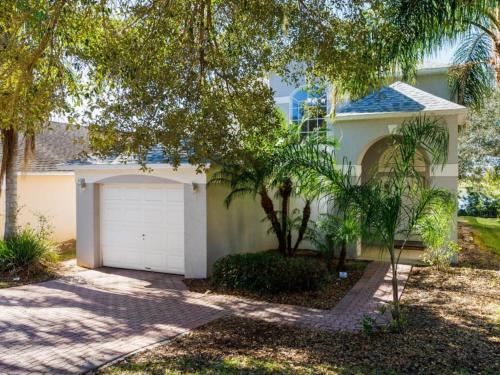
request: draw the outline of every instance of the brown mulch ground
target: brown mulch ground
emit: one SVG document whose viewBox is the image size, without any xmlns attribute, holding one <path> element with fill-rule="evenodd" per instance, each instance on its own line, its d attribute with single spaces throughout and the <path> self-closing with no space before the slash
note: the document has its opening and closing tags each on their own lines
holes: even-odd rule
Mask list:
<svg viewBox="0 0 500 375">
<path fill-rule="evenodd" d="M 134 356 L 104 371 L 103 374 L 218 374 L 449 374 L 500 374 L 500 358 L 497 353 L 500 346 L 498 320 L 495 324 L 495 313 L 499 300 L 498 278 L 493 271 L 457 269 L 445 274 L 427 268 L 418 270 L 412 274 L 405 291 L 404 302 L 407 307 L 408 325 L 404 333 L 382 332 L 371 337 L 358 333 L 329 333 L 249 319 L 232 317 L 220 319 L 168 344 Z"/>
<path fill-rule="evenodd" d="M 6 288 L 47 281 L 58 277 L 57 270 L 45 270 L 47 271 L 37 272 L 33 274 L 18 273 L 14 274 L 8 273 L 0 273 L 0 289 Z"/>
<path fill-rule="evenodd" d="M 492 264 L 482 264 L 489 258 L 484 254 L 474 254 L 483 250 L 476 249 L 461 257 L 462 264 L 445 272 L 423 267 L 415 268 L 409 279 L 402 300 L 409 321 L 404 333 L 385 331 L 369 336 L 359 333 L 328 333 L 245 318 L 228 317 L 220 319 L 162 346 L 133 356 L 101 372 L 106 374 L 381 374 L 500 374 L 500 277 Z M 480 264 L 472 263 L 478 259 L 482 260 Z"/>
<path fill-rule="evenodd" d="M 210 279 L 185 279 L 184 282 L 188 287 L 190 291 L 201 293 L 213 293 L 239 296 L 257 300 L 275 303 L 294 305 L 322 309 L 330 309 L 338 303 L 356 283 L 361 277 L 368 262 L 362 261 L 348 261 L 346 265 L 348 272 L 348 278 L 342 280 L 335 276 L 332 276 L 326 287 L 321 290 L 314 292 L 308 292 L 286 293 L 275 295 L 261 295 L 243 291 L 229 290 L 218 288 L 211 284 Z"/>
</svg>

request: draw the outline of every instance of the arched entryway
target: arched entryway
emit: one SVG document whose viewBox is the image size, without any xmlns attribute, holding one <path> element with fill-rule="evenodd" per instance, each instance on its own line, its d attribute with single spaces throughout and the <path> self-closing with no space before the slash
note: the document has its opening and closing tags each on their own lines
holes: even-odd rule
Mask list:
<svg viewBox="0 0 500 375">
<path fill-rule="evenodd" d="M 369 179 L 374 177 L 383 179 L 388 178 L 393 168 L 397 158 L 397 155 L 394 150 L 391 138 L 389 137 L 385 137 L 372 144 L 367 150 L 362 158 L 361 165 L 361 178 L 362 182 L 366 182 Z M 423 150 L 418 150 L 418 151 L 414 159 L 414 163 L 417 171 L 418 171 L 426 184 L 428 184 L 430 180 L 430 164 L 428 158 Z"/>
<path fill-rule="evenodd" d="M 374 142 L 366 151 L 361 160 L 361 182 L 364 183 L 373 178 L 384 180 L 389 178 L 395 167 L 399 155 L 393 145 L 391 137 L 384 137 Z M 430 183 L 430 162 L 424 150 L 418 150 L 414 160 L 414 166 L 417 171 L 426 185 Z M 423 244 L 417 236 L 411 236 L 409 240 L 404 242 L 406 250 L 402 256 L 406 262 L 410 262 L 420 259 Z M 375 246 L 363 247 L 362 256 L 368 259 L 380 257 L 380 249 Z M 396 238 L 396 246 L 399 246 L 403 238 Z"/>
</svg>

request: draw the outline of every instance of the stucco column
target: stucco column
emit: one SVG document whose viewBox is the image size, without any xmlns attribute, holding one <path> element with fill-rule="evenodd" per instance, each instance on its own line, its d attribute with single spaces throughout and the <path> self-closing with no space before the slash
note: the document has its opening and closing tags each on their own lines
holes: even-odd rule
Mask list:
<svg viewBox="0 0 500 375">
<path fill-rule="evenodd" d="M 195 185 L 189 184 L 184 184 L 184 216 L 185 238 L 185 278 L 207 278 L 207 199 L 206 184 L 199 183 Z"/>
<path fill-rule="evenodd" d="M 96 268 L 101 266 L 99 227 L 99 191 L 98 184 L 89 183 L 84 186 L 77 185 L 76 190 L 76 199 L 77 229 L 77 240 L 76 244 L 77 262 L 79 266 L 90 268 Z"/>
</svg>

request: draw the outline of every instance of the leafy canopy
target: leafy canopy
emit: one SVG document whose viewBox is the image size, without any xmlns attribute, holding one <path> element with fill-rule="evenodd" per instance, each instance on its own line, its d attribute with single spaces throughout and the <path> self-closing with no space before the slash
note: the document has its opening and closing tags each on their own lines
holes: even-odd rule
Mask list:
<svg viewBox="0 0 500 375">
<path fill-rule="evenodd" d="M 291 82 L 303 77 L 314 86 L 327 82 L 334 84 L 334 98 L 346 91 L 357 97 L 384 81 L 400 62 L 414 62 L 421 53 L 415 48 L 401 58 L 402 46 L 412 42 L 414 36 L 408 28 L 401 32 L 401 25 L 393 22 L 389 8 L 383 1 L 303 0 L 261 0 L 251 1 L 229 0 L 116 1 L 106 26 L 95 30 L 88 74 L 93 85 L 89 86 L 87 121 L 91 126 L 91 138 L 96 154 L 103 156 L 117 153 L 138 155 L 144 163 L 148 149 L 160 145 L 169 161 L 177 165 L 184 159 L 203 167 L 208 159 L 231 159 L 247 142 L 258 143 L 276 129 L 281 121 L 266 79 L 269 72 L 277 72 Z"/>
</svg>

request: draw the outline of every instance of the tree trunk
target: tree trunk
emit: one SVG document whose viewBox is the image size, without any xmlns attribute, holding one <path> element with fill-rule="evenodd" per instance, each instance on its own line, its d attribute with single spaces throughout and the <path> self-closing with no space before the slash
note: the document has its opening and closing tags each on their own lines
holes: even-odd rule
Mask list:
<svg viewBox="0 0 500 375">
<path fill-rule="evenodd" d="M 278 240 L 278 249 L 280 253 L 284 254 L 286 250 L 286 243 L 283 241 L 284 237 L 281 232 L 280 224 L 271 198 L 270 198 L 266 188 L 263 186 L 260 191 L 261 201 L 261 205 L 266 214 L 267 217 L 271 223 L 274 232 Z"/>
<path fill-rule="evenodd" d="M 285 250 L 284 255 L 290 255 L 291 250 L 290 249 L 291 246 L 287 246 L 288 242 L 287 240 L 288 230 L 288 224 L 289 204 L 290 198 L 292 191 L 292 180 L 287 177 L 279 188 L 279 192 L 282 200 L 281 219 L 281 234 L 283 238 L 282 240 L 285 244 Z"/>
<path fill-rule="evenodd" d="M 390 252 L 391 265 L 392 273 L 392 281 L 393 303 L 392 317 L 394 321 L 395 320 L 397 325 L 401 324 L 400 323 L 400 309 L 398 291 L 398 283 L 397 264 L 394 252 L 394 245 L 393 243 Z"/>
<path fill-rule="evenodd" d="M 346 241 L 343 240 L 341 244 L 341 249 L 339 257 L 339 259 L 336 270 L 337 272 L 344 271 L 345 269 L 345 263 L 347 251 L 347 245 Z"/>
<path fill-rule="evenodd" d="M 292 255 L 294 255 L 303 239 L 308 226 L 309 218 L 310 220 L 311 211 L 310 204 L 310 200 L 306 200 L 305 206 L 304 206 L 302 214 L 302 218 L 301 225 L 298 232 L 298 236 L 295 244 L 293 248 Z"/>
<path fill-rule="evenodd" d="M 498 31 L 498 39 L 493 41 L 494 46 L 493 57 L 493 67 L 495 72 L 496 84 L 497 88 L 499 88 L 500 86 L 500 31 Z"/>
<path fill-rule="evenodd" d="M 17 131 L 12 129 L 2 130 L 3 140 L 3 149 L 2 162 L 3 172 L 5 176 L 5 200 L 6 204 L 5 209 L 5 215 L 4 238 L 15 235 L 17 231 L 18 197 L 17 196 L 17 166 L 16 162 L 17 156 L 17 146 L 18 136 Z"/>
</svg>

